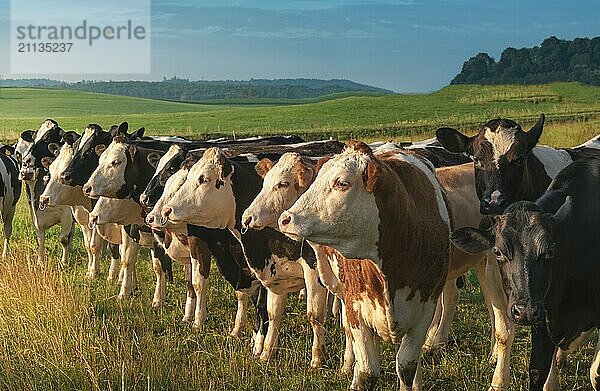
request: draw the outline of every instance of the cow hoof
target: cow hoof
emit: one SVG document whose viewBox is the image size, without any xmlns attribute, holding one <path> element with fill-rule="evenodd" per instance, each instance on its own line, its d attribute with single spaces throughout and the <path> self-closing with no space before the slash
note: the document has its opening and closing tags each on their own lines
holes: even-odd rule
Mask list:
<svg viewBox="0 0 600 391">
<path fill-rule="evenodd" d="M 163 307 L 164 303 L 160 301 L 153 301 L 152 304 L 152 308 L 159 308 Z"/>
<path fill-rule="evenodd" d="M 203 325 L 202 324 L 194 323 L 192 326 L 192 330 L 197 333 L 202 331 L 203 327 Z"/>
<path fill-rule="evenodd" d="M 241 331 L 239 330 L 234 330 L 229 334 L 230 336 L 231 337 L 237 339 L 241 339 Z"/>
<path fill-rule="evenodd" d="M 193 316 L 184 315 L 181 321 L 181 322 L 185 323 L 189 323 L 193 322 L 194 318 Z"/>
<path fill-rule="evenodd" d="M 98 277 L 98 273 L 94 272 L 90 272 L 86 273 L 86 278 L 92 280 L 97 278 Z"/>
<path fill-rule="evenodd" d="M 344 375 L 345 376 L 351 376 L 353 372 L 353 366 L 351 365 L 343 365 L 340 369 L 340 374 Z"/>
<path fill-rule="evenodd" d="M 259 357 L 259 361 L 262 363 L 267 363 L 271 358 L 271 354 L 266 353 L 268 352 L 263 351 L 260 355 Z"/>
<path fill-rule="evenodd" d="M 424 347 L 424 350 L 427 355 L 436 356 L 440 354 L 446 348 L 447 344 L 446 342 L 442 342 L 426 347 Z"/>
</svg>

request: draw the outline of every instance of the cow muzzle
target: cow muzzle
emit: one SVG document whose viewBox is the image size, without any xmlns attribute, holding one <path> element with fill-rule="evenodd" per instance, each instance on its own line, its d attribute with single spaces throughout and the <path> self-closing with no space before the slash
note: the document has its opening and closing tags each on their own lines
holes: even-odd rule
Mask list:
<svg viewBox="0 0 600 391">
<path fill-rule="evenodd" d="M 98 221 L 98 216 L 90 213 L 89 218 L 88 227 L 90 230 L 94 230 L 96 228 Z"/>
<path fill-rule="evenodd" d="M 50 199 L 48 196 L 45 196 L 41 195 L 39 201 L 39 210 L 43 211 L 48 207 Z"/>
<path fill-rule="evenodd" d="M 168 222 L 169 220 L 169 216 L 171 216 L 173 211 L 174 210 L 170 207 L 166 207 L 162 209 L 161 213 L 161 217 L 159 222 L 161 226 L 165 226 Z"/>
</svg>

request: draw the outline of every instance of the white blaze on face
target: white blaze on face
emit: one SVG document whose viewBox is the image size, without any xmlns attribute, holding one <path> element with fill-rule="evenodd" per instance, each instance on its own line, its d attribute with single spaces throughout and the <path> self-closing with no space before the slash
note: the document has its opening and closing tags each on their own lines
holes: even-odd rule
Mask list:
<svg viewBox="0 0 600 391">
<path fill-rule="evenodd" d="M 63 184 L 60 180 L 60 174 L 65 170 L 72 160 L 74 155 L 73 147 L 65 143 L 61 148 L 59 154 L 49 167 L 49 180 L 40 198 L 40 199 L 47 198 L 47 206 L 67 205 L 74 206 L 79 204 L 83 197 L 82 189 L 81 186 L 68 186 Z"/>
<path fill-rule="evenodd" d="M 167 163 L 174 157 L 181 152 L 181 147 L 177 145 L 172 145 L 168 150 L 160 159 L 156 167 L 155 172 L 151 180 L 155 178 L 158 174 L 159 172 L 163 170 Z"/>
<path fill-rule="evenodd" d="M 169 221 L 161 221 L 161 212 L 164 206 L 170 201 L 185 182 L 189 172 L 189 169 L 181 169 L 167 179 L 162 195 L 153 208 L 146 217 L 146 221 L 151 227 L 158 228 L 162 228 L 172 230 L 177 225 Z"/>
<path fill-rule="evenodd" d="M 379 239 L 379 214 L 374 195 L 366 191 L 362 177 L 371 157 L 349 148 L 323 165 L 313 183 L 288 211 L 291 216 L 290 224 L 286 227 L 282 227 L 280 218 L 280 226 L 283 232 L 297 238 L 304 238 L 317 243 L 334 247 L 347 258 L 368 258 L 374 260 L 378 260 L 377 244 Z M 348 184 L 348 188 L 344 189 L 339 184 Z M 282 219 L 287 215 L 283 214 Z"/>
<path fill-rule="evenodd" d="M 185 182 L 169 202 L 163 207 L 162 214 L 170 208 L 169 219 L 175 222 L 182 222 L 210 228 L 228 228 L 232 229 L 235 225 L 235 212 L 236 204 L 232 186 L 231 173 L 226 177 L 221 177 L 223 154 L 221 150 L 213 147 L 206 150 L 201 159 L 192 166 Z"/>
<path fill-rule="evenodd" d="M 299 164 L 302 164 L 300 154 L 290 152 L 282 155 L 278 162 L 267 172 L 263 180 L 263 185 L 261 191 L 244 213 L 242 218 L 242 222 L 246 222 L 250 218 L 250 228 L 262 228 L 267 226 L 275 228 L 278 228 L 277 221 L 282 212 L 293 205 L 310 183 L 306 183 L 303 188 L 298 187 L 298 175 L 302 175 L 298 171 Z M 307 172 L 305 180 L 310 181 L 314 175 L 311 167 L 311 172 Z"/>
<path fill-rule="evenodd" d="M 506 128 L 498 127 L 495 131 L 487 127 L 485 129 L 484 136 L 488 142 L 492 145 L 492 148 L 494 156 L 494 161 L 497 167 L 500 159 L 503 156 L 510 150 L 515 141 L 515 136 L 518 128 Z"/>
<path fill-rule="evenodd" d="M 112 142 L 100 156 L 98 166 L 89 179 L 83 188 L 91 186 L 90 196 L 95 197 L 101 196 L 110 197 L 116 197 L 116 193 L 125 185 L 125 170 L 127 163 L 127 144 L 115 142 Z"/>
<path fill-rule="evenodd" d="M 34 142 L 37 142 L 41 140 L 48 131 L 52 129 L 56 126 L 52 121 L 48 120 L 47 120 L 43 122 L 38 130 L 35 135 Z"/>
<path fill-rule="evenodd" d="M 77 149 L 78 151 L 82 149 L 83 147 L 89 140 L 93 135 L 95 130 L 89 127 L 86 127 L 86 128 L 79 142 Z"/>
</svg>

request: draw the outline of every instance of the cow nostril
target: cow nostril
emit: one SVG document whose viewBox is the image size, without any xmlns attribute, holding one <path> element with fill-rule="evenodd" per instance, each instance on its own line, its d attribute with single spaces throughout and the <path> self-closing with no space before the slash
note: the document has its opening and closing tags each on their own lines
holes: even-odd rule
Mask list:
<svg viewBox="0 0 600 391">
<path fill-rule="evenodd" d="M 283 214 L 280 220 L 280 225 L 283 226 L 287 226 L 291 221 L 291 215 L 287 214 L 284 215 Z"/>
<path fill-rule="evenodd" d="M 93 186 L 88 185 L 86 186 L 84 186 L 83 189 L 84 194 L 90 195 L 89 194 L 91 193 L 92 187 Z"/>
<path fill-rule="evenodd" d="M 164 217 L 168 217 L 172 212 L 172 208 L 171 207 L 167 207 L 163 209 L 162 213 Z"/>
<path fill-rule="evenodd" d="M 146 205 L 147 199 L 148 201 L 148 196 L 145 194 L 141 194 L 140 197 L 140 203 L 144 205 Z"/>
<path fill-rule="evenodd" d="M 154 216 L 150 215 L 148 216 L 147 216 L 146 220 L 148 224 L 152 224 L 153 223 L 155 219 Z"/>
<path fill-rule="evenodd" d="M 244 219 L 243 224 L 243 226 L 248 227 L 252 221 L 252 216 L 248 216 Z"/>
<path fill-rule="evenodd" d="M 525 319 L 526 314 L 526 310 L 524 306 L 515 304 L 511 307 L 511 311 L 513 318 L 517 321 L 521 321 Z"/>
</svg>

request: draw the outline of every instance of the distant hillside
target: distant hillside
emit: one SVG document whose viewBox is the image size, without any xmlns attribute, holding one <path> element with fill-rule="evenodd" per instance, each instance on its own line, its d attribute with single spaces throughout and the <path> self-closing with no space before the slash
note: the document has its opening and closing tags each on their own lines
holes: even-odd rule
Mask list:
<svg viewBox="0 0 600 391">
<path fill-rule="evenodd" d="M 561 40 L 553 36 L 544 40 L 539 47 L 515 49 L 509 47 L 503 51 L 498 62 L 486 53 L 480 53 L 465 62 L 460 73 L 452 80 L 450 84 L 537 84 L 561 81 L 578 81 L 586 84 L 600 85 L 600 36 L 592 39 L 584 38 L 578 38 L 571 41 L 567 40 Z"/>
<path fill-rule="evenodd" d="M 0 82 L 2 86 L 28 87 L 37 86 L 52 87 L 82 91 L 112 94 L 136 97 L 179 101 L 198 102 L 215 100 L 272 99 L 297 99 L 316 98 L 331 94 L 350 93 L 386 94 L 392 91 L 340 79 L 325 80 L 311 79 L 279 79 L 275 80 L 259 79 L 252 79 L 248 81 L 191 81 L 174 77 L 159 82 L 141 81 L 84 81 L 73 83 L 67 83 L 48 80 L 4 80 Z"/>
</svg>

